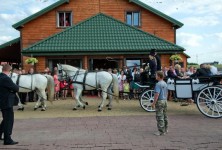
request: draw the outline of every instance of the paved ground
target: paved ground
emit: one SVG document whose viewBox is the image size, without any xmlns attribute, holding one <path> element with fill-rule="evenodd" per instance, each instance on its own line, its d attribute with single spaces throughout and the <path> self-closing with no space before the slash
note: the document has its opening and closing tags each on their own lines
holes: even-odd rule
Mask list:
<svg viewBox="0 0 222 150">
<path fill-rule="evenodd" d="M 173 150 L 186 149 L 211 150 L 222 149 L 222 119 L 209 119 L 200 114 L 195 106 L 182 107 L 177 103 L 169 103 L 169 117 L 170 123 L 169 128 L 169 132 L 166 136 L 157 137 L 152 134 L 156 129 L 155 114 L 143 111 L 139 106 L 138 101 L 121 101 L 120 104 L 115 104 L 113 109 L 111 112 L 105 109 L 100 113 L 96 111 L 97 101 L 91 101 L 89 107 L 85 110 L 71 111 L 73 101 L 69 100 L 70 101 L 59 101 L 50 106 L 46 112 L 33 111 L 31 106 L 35 104 L 27 104 L 25 112 L 15 112 L 15 123 L 13 135 L 14 140 L 19 141 L 19 145 L 11 146 L 4 146 L 2 141 L 0 144 L 0 149 L 19 150 L 37 150 L 41 149 L 52 150 L 56 149 L 61 150 L 77 149 L 78 150 L 107 150 L 124 150 L 128 149 L 137 150 Z M 62 114 L 65 117 L 61 117 Z"/>
</svg>

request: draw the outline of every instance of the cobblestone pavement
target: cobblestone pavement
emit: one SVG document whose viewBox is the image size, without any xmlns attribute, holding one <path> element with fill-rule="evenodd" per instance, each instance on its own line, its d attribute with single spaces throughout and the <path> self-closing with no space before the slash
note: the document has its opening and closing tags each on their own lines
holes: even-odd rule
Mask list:
<svg viewBox="0 0 222 150">
<path fill-rule="evenodd" d="M 146 113 L 141 115 L 115 116 L 95 116 L 87 117 L 89 116 L 77 117 L 69 117 L 37 118 L 16 119 L 12 136 L 15 141 L 19 141 L 19 145 L 7 146 L 6 147 L 1 140 L 0 144 L 0 149 L 9 150 L 68 150 L 72 149 L 81 150 L 161 150 L 190 150 L 218 150 L 222 149 L 222 119 L 213 119 L 207 118 L 200 114 L 169 114 L 169 132 L 167 135 L 158 137 L 152 134 L 157 130 L 156 123 L 155 114 Z M 22 113 L 29 114 L 29 110 L 22 112 L 15 112 L 15 117 Z M 71 113 L 79 113 L 86 110 L 80 110 Z M 44 112 L 35 112 L 38 113 L 46 113 Z"/>
</svg>

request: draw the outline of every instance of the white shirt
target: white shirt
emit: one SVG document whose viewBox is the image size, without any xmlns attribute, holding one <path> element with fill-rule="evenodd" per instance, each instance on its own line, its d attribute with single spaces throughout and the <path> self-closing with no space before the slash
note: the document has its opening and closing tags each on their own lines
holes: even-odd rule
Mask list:
<svg viewBox="0 0 222 150">
<path fill-rule="evenodd" d="M 212 67 L 211 65 L 210 70 L 213 75 L 217 75 L 218 74 L 218 70 L 217 67 L 213 66 Z"/>
</svg>

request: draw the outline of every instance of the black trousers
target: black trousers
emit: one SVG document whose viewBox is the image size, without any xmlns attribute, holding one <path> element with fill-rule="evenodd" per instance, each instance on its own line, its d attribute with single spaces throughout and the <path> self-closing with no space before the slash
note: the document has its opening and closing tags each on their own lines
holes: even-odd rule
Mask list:
<svg viewBox="0 0 222 150">
<path fill-rule="evenodd" d="M 19 93 L 19 96 L 22 104 L 25 104 L 26 102 L 27 93 Z"/>
<path fill-rule="evenodd" d="M 33 91 L 28 93 L 29 101 L 30 102 L 34 102 L 34 92 Z"/>
<path fill-rule="evenodd" d="M 0 133 L 4 133 L 4 143 L 11 143 L 12 141 L 11 137 L 14 121 L 14 116 L 13 107 L 5 109 L 3 109 L 1 110 L 3 119 L 0 126 Z"/>
</svg>

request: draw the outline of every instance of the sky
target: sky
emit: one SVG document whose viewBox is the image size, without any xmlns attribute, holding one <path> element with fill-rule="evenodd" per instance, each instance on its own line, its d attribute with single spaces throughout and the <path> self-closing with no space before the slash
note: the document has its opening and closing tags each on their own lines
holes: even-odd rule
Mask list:
<svg viewBox="0 0 222 150">
<path fill-rule="evenodd" d="M 177 45 L 184 47 L 186 49 L 185 53 L 192 57 L 188 59 L 188 62 L 198 63 L 218 61 L 222 65 L 222 6 L 222 0 L 141 0 L 141 1 L 154 8 L 179 21 L 185 25 L 183 27 L 177 30 Z M 19 31 L 15 30 L 12 25 L 38 11 L 59 0 L 0 0 L 0 45 L 13 39 L 19 37 Z"/>
</svg>

